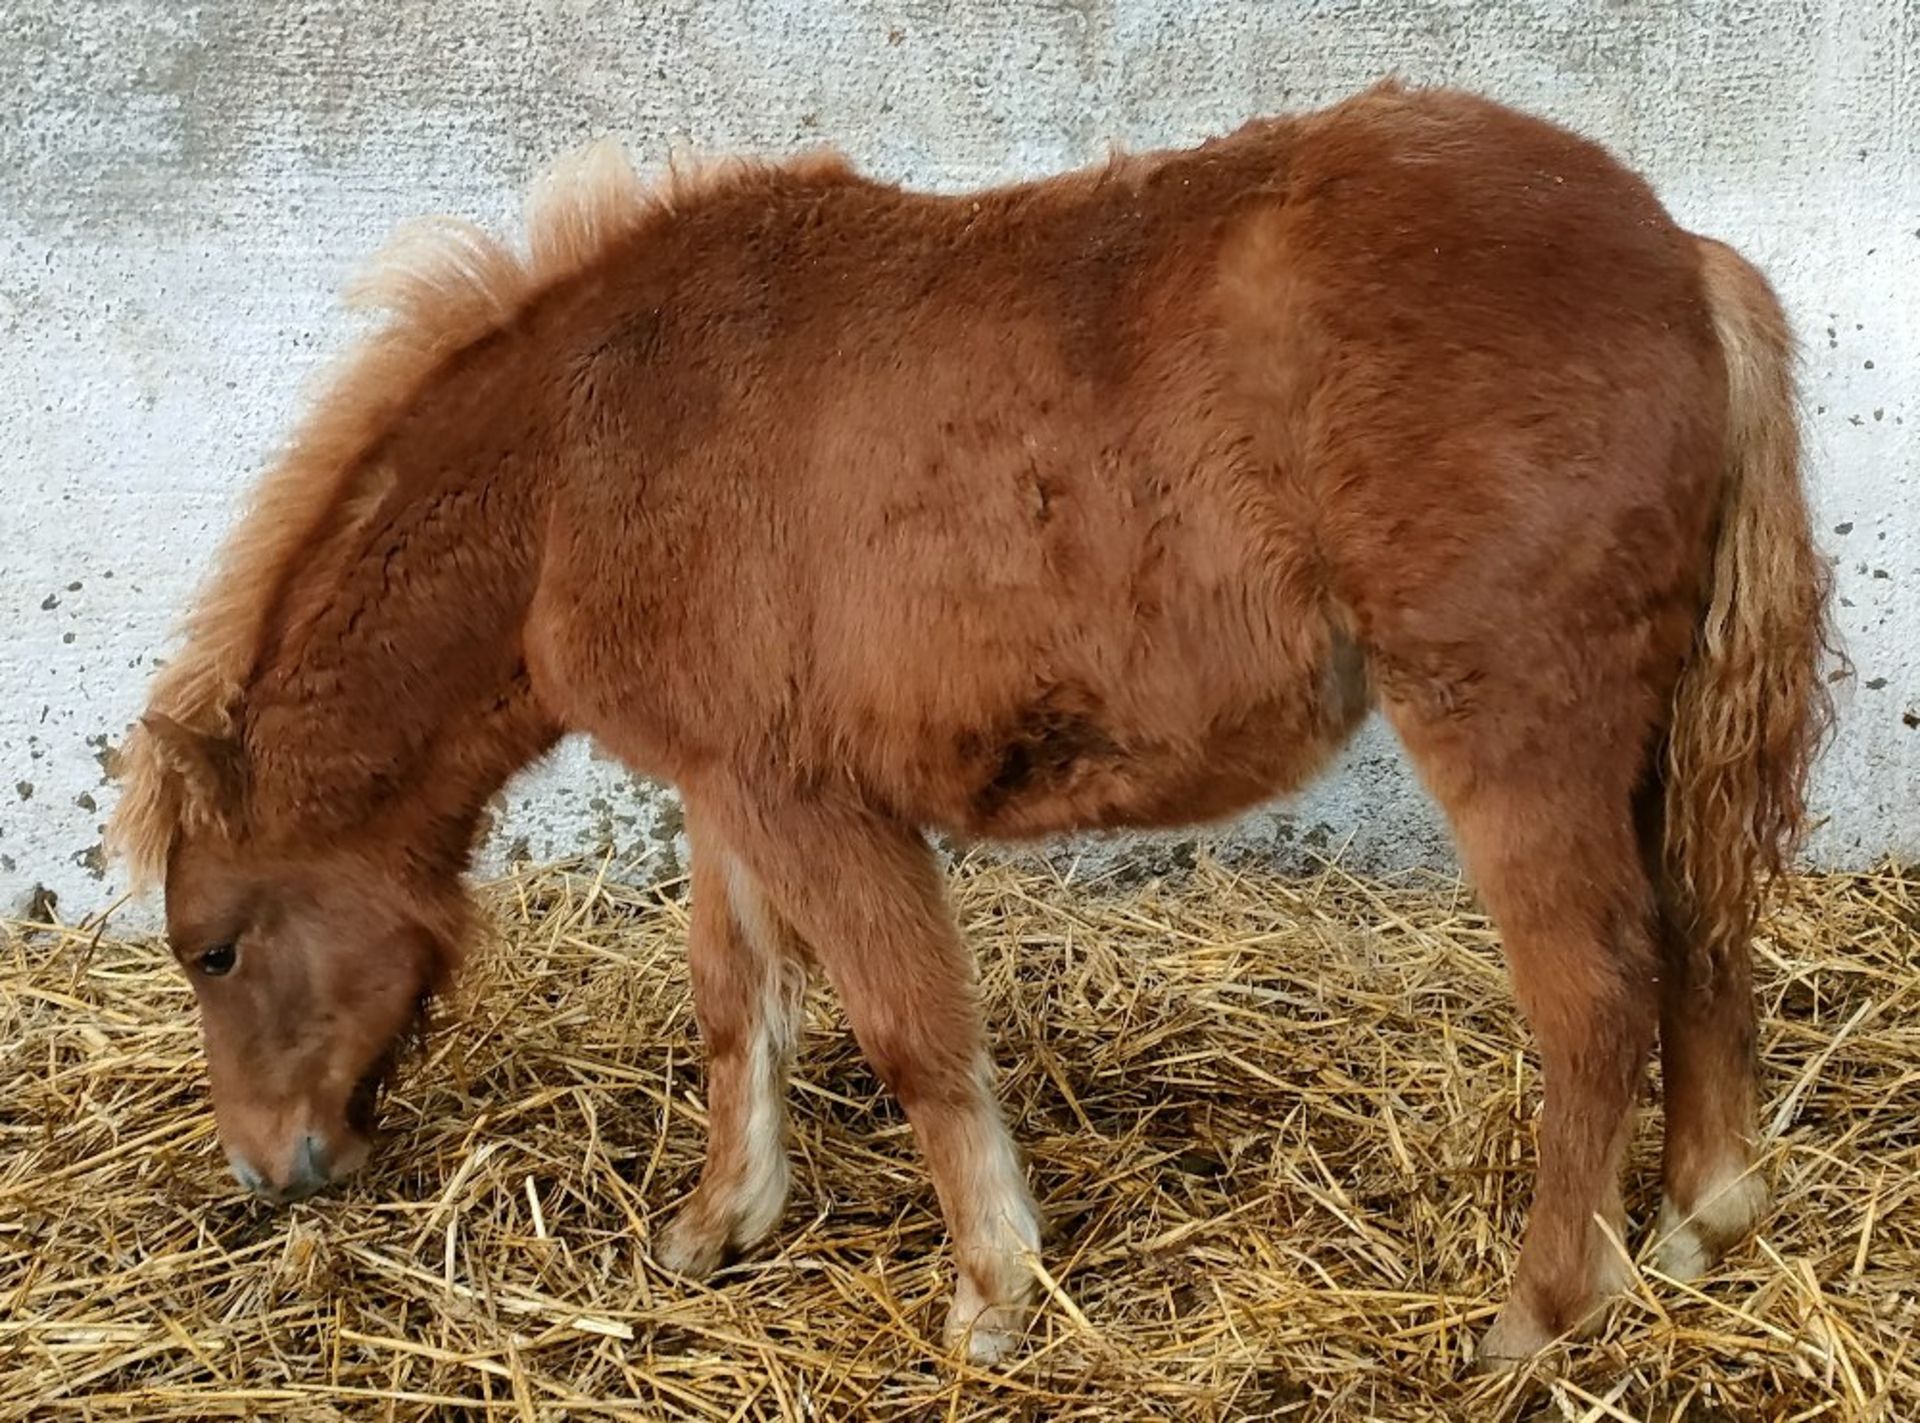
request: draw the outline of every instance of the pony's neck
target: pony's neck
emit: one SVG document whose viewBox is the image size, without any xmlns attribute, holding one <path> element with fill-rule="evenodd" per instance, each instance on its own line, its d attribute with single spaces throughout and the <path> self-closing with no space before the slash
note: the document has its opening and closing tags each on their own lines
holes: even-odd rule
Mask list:
<svg viewBox="0 0 1920 1423">
<path fill-rule="evenodd" d="M 304 838 L 371 833 L 436 872 L 464 868 L 487 803 L 514 772 L 549 748 L 560 732 L 533 695 L 523 656 L 523 630 L 538 568 L 535 467 L 541 459 L 525 433 L 535 427 L 504 389 L 473 390 L 471 369 L 458 398 L 422 399 L 402 428 L 370 452 L 359 478 L 286 574 L 266 624 L 270 630 L 244 700 L 249 812 L 266 832 Z"/>
</svg>

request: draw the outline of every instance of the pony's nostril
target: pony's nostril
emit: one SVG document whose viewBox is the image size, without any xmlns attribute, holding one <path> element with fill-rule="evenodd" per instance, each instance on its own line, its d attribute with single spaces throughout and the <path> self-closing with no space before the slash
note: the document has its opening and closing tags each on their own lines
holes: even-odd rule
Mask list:
<svg viewBox="0 0 1920 1423">
<path fill-rule="evenodd" d="M 264 1177 L 245 1161 L 235 1156 L 229 1156 L 230 1169 L 243 1188 L 253 1195 L 272 1198 L 273 1194 Z"/>
<path fill-rule="evenodd" d="M 321 1139 L 314 1135 L 308 1134 L 302 1138 L 300 1158 L 303 1174 L 315 1176 L 323 1180 L 328 1176 L 328 1151 Z"/>
<path fill-rule="evenodd" d="M 296 1200 L 314 1194 L 330 1180 L 328 1165 L 328 1150 L 321 1139 L 311 1134 L 303 1135 L 295 1154 L 289 1179 L 281 1194 L 285 1199 Z"/>
</svg>

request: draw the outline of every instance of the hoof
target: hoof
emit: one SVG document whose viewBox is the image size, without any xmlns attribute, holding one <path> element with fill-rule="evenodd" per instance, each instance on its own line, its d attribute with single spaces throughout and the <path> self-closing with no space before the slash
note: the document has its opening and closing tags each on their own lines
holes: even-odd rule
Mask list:
<svg viewBox="0 0 1920 1423">
<path fill-rule="evenodd" d="M 1602 1293 L 1582 1309 L 1569 1313 L 1570 1323 L 1557 1328 L 1533 1309 L 1511 1299 L 1501 1310 L 1477 1350 L 1477 1366 L 1482 1372 L 1506 1372 L 1526 1363 L 1558 1343 L 1579 1341 L 1598 1335 L 1606 1325 L 1615 1296 Z"/>
<path fill-rule="evenodd" d="M 1509 1302 L 1500 1312 L 1479 1345 L 1476 1355 L 1476 1366 L 1482 1373 L 1501 1373 L 1510 1371 L 1526 1363 L 1553 1344 L 1558 1336 L 1539 1322 L 1532 1312 Z"/>
<path fill-rule="evenodd" d="M 964 1314 L 957 1300 L 947 1324 L 946 1337 L 949 1349 L 963 1350 L 970 1363 L 984 1366 L 996 1364 L 1012 1355 L 1024 1336 L 1032 1312 L 1027 1304 L 994 1304 Z"/>
<path fill-rule="evenodd" d="M 654 1252 L 655 1261 L 669 1272 L 693 1279 L 706 1279 L 726 1263 L 730 1248 L 729 1233 L 724 1223 L 715 1221 L 694 1202 L 689 1202 L 669 1223 L 656 1242 Z"/>
</svg>

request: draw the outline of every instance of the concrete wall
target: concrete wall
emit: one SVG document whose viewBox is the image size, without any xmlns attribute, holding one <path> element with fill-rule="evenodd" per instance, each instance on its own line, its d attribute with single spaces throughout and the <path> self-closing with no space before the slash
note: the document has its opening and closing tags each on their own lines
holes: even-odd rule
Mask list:
<svg viewBox="0 0 1920 1423">
<path fill-rule="evenodd" d="M 1819 858 L 1842 863 L 1920 853 L 1920 520 L 1916 513 L 1915 364 L 1920 354 L 1920 8 L 1910 0 L 1735 0 L 1402 4 L 1085 0 L 1033 3 L 453 0 L 452 4 L 7 0 L 0 21 L 0 609 L 0 909 L 45 883 L 69 912 L 104 904 L 115 890 L 97 845 L 111 797 L 101 767 L 241 491 L 290 424 L 304 378 L 353 334 L 332 293 L 398 219 L 436 209 L 510 223 L 527 179 L 561 151 L 604 132 L 622 133 L 643 159 L 680 140 L 702 150 L 784 150 L 832 139 L 874 173 L 949 190 L 1086 163 L 1113 141 L 1139 146 L 1198 139 L 1258 113 L 1326 103 L 1393 69 L 1412 79 L 1462 83 L 1557 117 L 1604 140 L 1650 175 L 1683 223 L 1733 240 L 1773 274 L 1804 334 L 1820 532 L 1838 563 L 1842 621 L 1861 673 L 1820 782 Z M 1377 728 L 1314 795 L 1236 829 L 1254 847 L 1313 837 L 1377 864 L 1446 859 L 1435 819 Z M 610 840 L 624 852 L 672 852 L 672 809 L 577 746 L 516 790 L 500 843 L 549 857 Z"/>
</svg>

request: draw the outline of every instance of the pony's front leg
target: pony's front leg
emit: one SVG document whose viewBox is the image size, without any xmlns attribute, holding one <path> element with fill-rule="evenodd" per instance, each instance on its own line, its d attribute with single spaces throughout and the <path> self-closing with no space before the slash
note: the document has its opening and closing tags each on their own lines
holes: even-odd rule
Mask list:
<svg viewBox="0 0 1920 1423">
<path fill-rule="evenodd" d="M 773 904 L 794 924 L 839 992 L 854 1032 L 877 1074 L 899 1099 L 917 1134 L 951 1235 L 959 1279 L 946 1328 L 949 1344 L 963 1344 L 974 1361 L 989 1362 L 1002 1356 L 1024 1332 L 1036 1280 L 1030 1262 L 1039 1247 L 1040 1218 L 995 1098 L 977 998 L 975 969 L 946 904 L 943 876 L 921 834 L 854 806 L 817 803 L 780 810 L 735 802 L 724 831 Z"/>
<path fill-rule="evenodd" d="M 669 1270 L 695 1277 L 711 1273 L 733 1252 L 756 1244 L 772 1230 L 784 1208 L 789 1183 L 784 1095 L 808 977 L 804 945 L 767 903 L 721 841 L 694 828 L 690 960 L 695 1012 L 705 1052 L 708 1129 L 706 1161 L 700 1182 L 664 1233 L 655 1255 Z"/>
</svg>

